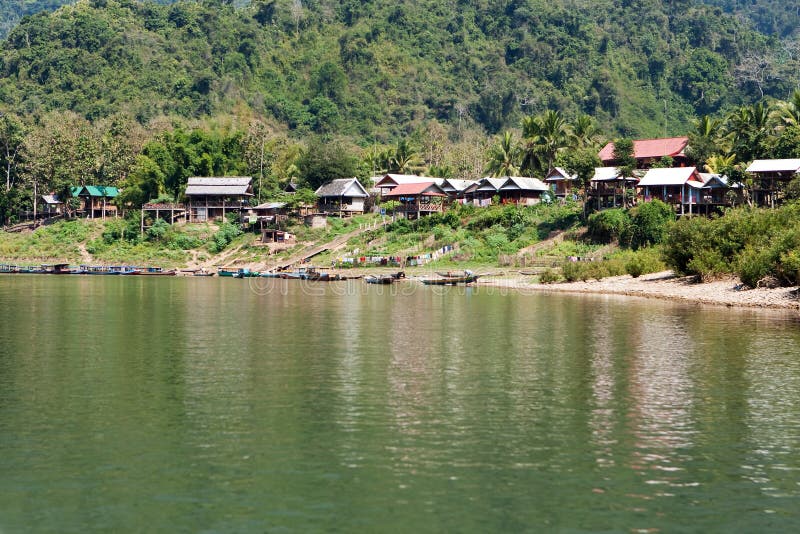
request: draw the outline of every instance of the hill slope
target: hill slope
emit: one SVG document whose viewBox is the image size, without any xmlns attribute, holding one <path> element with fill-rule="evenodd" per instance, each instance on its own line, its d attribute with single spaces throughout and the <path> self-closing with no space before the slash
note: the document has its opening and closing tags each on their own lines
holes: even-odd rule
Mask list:
<svg viewBox="0 0 800 534">
<path fill-rule="evenodd" d="M 796 57 L 780 62 L 781 74 L 758 84 L 736 74 L 738 64 L 751 54 L 768 54 L 779 46 L 718 9 L 686 1 L 630 0 L 621 3 L 608 0 L 521 0 L 481 2 L 425 0 L 399 1 L 267 0 L 238 8 L 223 0 L 166 5 L 128 0 L 92 0 L 26 18 L 9 35 L 0 52 L 0 103 L 23 114 L 48 109 L 70 109 L 92 119 L 127 110 L 143 122 L 161 113 L 200 118 L 244 109 L 271 118 L 298 132 L 339 133 L 364 141 L 393 139 L 432 119 L 452 125 L 480 127 L 491 133 L 519 124 L 521 116 L 555 108 L 569 114 L 590 113 L 608 130 L 639 136 L 683 132 L 688 118 L 757 98 L 761 92 L 785 98 L 797 82 Z"/>
</svg>

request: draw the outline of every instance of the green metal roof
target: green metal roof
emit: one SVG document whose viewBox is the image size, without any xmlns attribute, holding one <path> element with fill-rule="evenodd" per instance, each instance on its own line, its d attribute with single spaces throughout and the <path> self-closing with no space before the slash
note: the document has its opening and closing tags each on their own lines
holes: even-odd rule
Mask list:
<svg viewBox="0 0 800 534">
<path fill-rule="evenodd" d="M 119 193 L 118 188 L 111 186 L 82 186 L 84 187 L 73 188 L 73 196 L 80 196 L 86 194 L 91 197 L 98 197 L 115 198 Z M 77 194 L 75 191 L 77 189 Z"/>
</svg>

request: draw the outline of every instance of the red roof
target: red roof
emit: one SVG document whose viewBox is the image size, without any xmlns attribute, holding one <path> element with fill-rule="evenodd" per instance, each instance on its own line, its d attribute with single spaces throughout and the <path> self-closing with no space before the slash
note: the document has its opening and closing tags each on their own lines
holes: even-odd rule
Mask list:
<svg viewBox="0 0 800 534">
<path fill-rule="evenodd" d="M 668 138 L 637 140 L 633 141 L 634 156 L 636 159 L 657 158 L 668 156 L 672 157 L 681 156 L 685 156 L 684 151 L 688 143 L 688 137 L 675 137 Z M 613 142 L 609 142 L 598 154 L 601 161 L 608 162 L 614 160 L 613 152 L 614 146 Z"/>
<path fill-rule="evenodd" d="M 397 185 L 396 187 L 389 192 L 383 194 L 384 197 L 395 196 L 418 195 L 424 194 L 428 196 L 448 196 L 433 182 L 421 182 L 419 183 L 405 183 Z M 431 187 L 432 191 L 425 191 Z"/>
</svg>

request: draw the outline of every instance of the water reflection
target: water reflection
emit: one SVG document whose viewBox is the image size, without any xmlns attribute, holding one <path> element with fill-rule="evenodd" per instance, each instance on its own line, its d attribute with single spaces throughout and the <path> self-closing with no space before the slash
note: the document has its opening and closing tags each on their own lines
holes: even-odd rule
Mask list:
<svg viewBox="0 0 800 534">
<path fill-rule="evenodd" d="M 145 530 L 215 530 L 224 531 L 319 530 L 321 524 L 347 531 L 407 529 L 454 531 L 629 530 L 793 530 L 799 519 L 800 364 L 796 321 L 790 316 L 708 309 L 628 299 L 507 294 L 455 289 L 390 293 L 361 284 L 317 286 L 312 294 L 286 281 L 274 280 L 256 290 L 243 280 L 131 280 L 57 279 L 40 277 L 23 287 L 0 277 L 0 304 L 16 311 L 0 328 L 0 530 L 118 530 L 135 523 Z"/>
</svg>

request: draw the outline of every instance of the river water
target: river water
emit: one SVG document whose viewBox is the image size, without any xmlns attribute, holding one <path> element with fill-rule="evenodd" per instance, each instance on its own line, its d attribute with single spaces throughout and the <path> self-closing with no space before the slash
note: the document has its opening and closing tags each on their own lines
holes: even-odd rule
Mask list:
<svg viewBox="0 0 800 534">
<path fill-rule="evenodd" d="M 414 285 L 368 286 L 358 281 L 326 284 L 261 280 L 11 275 L 0 278 L 0 532 L 597 532 L 800 531 L 800 330 L 797 315 L 781 312 L 745 311 L 615 297 L 526 294 L 486 288 L 432 288 Z"/>
</svg>

